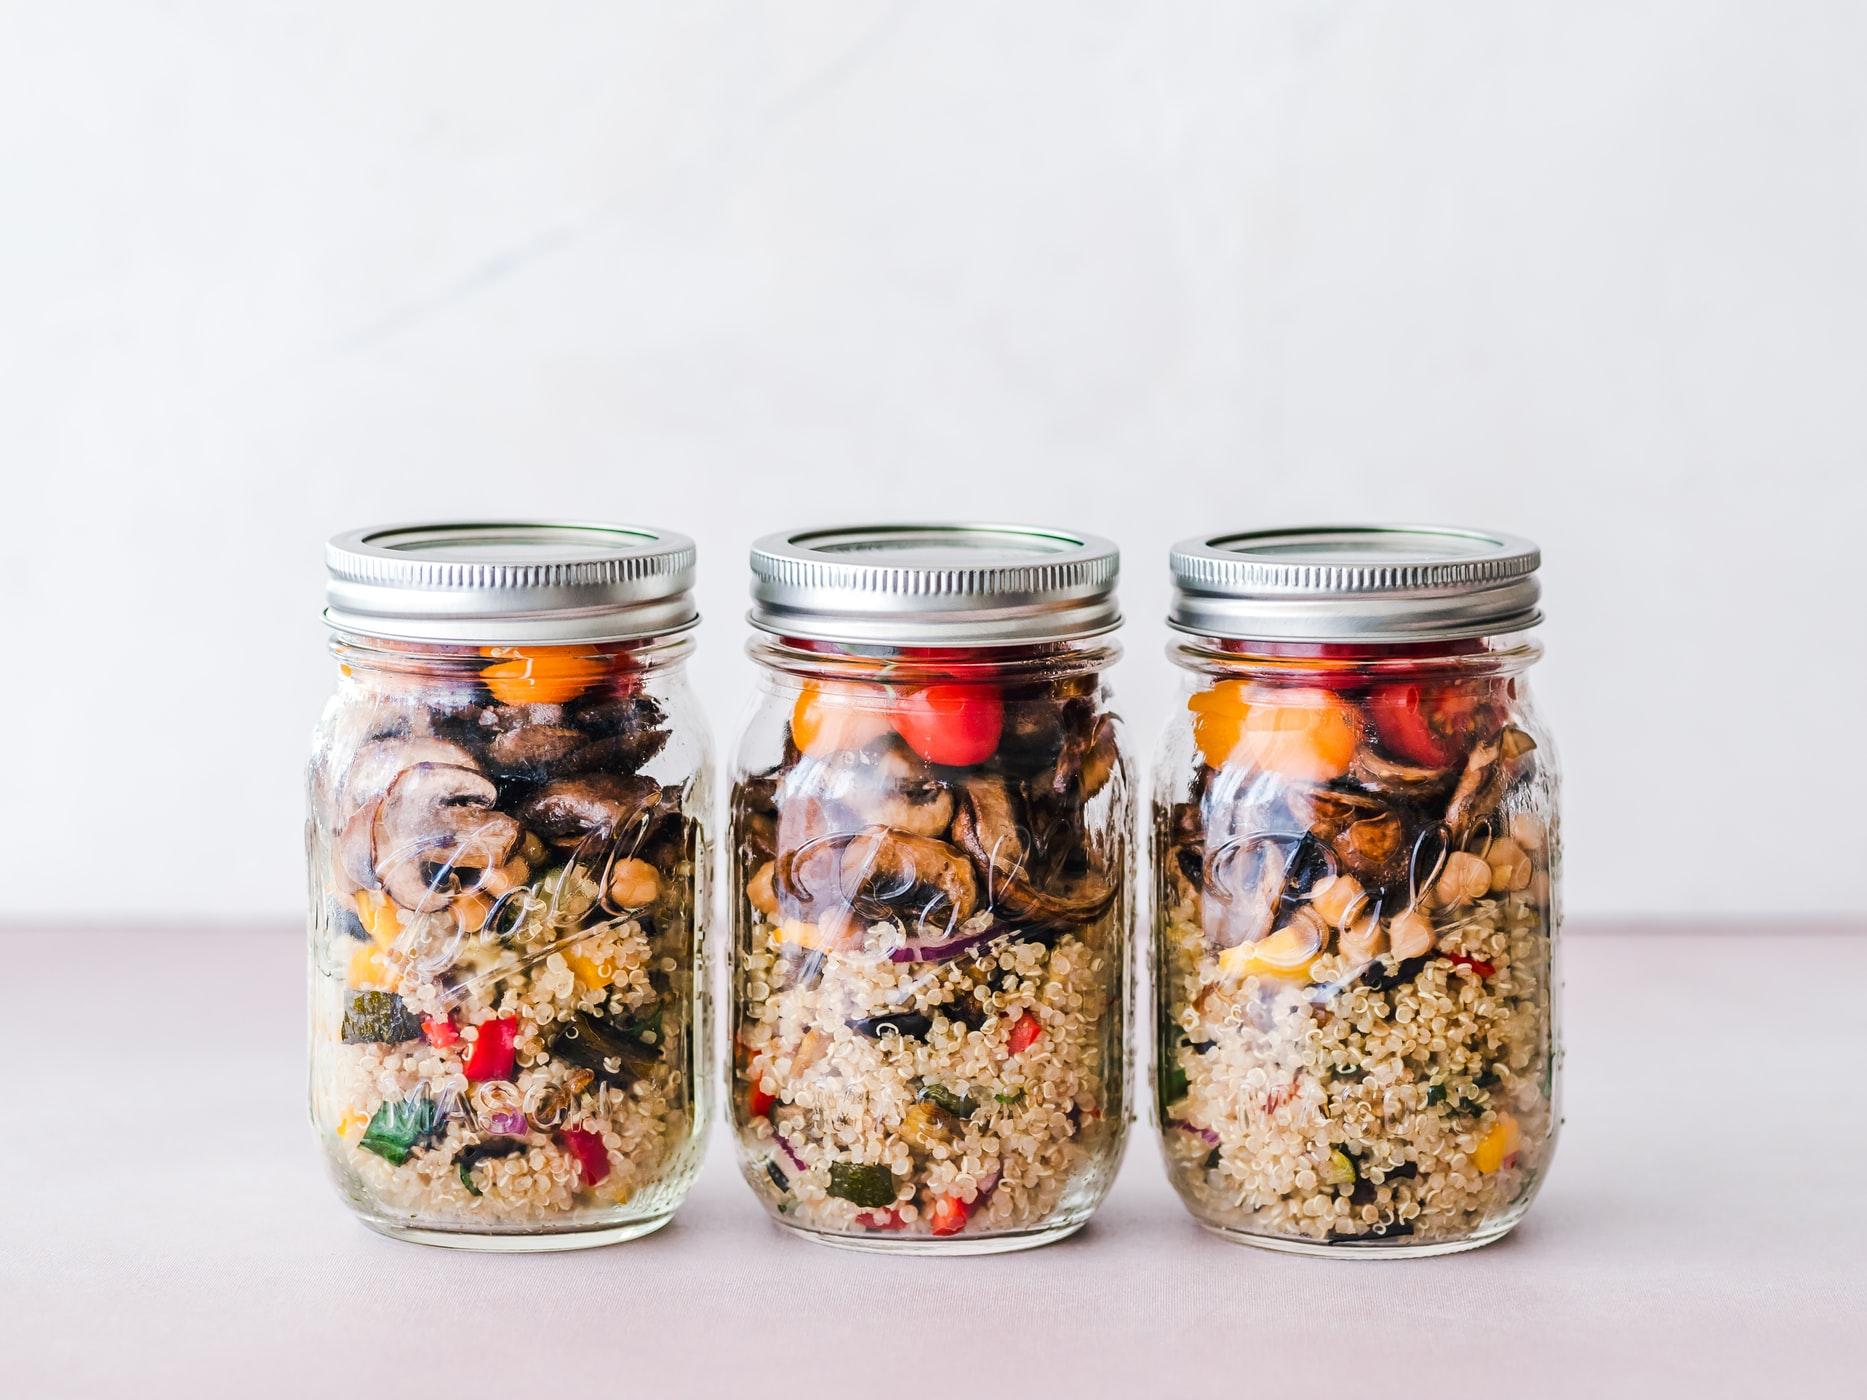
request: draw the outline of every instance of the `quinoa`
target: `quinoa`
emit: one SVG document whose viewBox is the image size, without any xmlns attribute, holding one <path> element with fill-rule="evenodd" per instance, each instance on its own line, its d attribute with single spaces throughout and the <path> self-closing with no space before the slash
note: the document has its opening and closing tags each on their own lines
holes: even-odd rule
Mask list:
<svg viewBox="0 0 1867 1400">
<path fill-rule="evenodd" d="M 898 965 L 874 955 L 827 956 L 814 976 L 802 977 L 771 926 L 754 934 L 763 947 L 745 959 L 746 1004 L 738 1098 L 764 1093 L 776 1100 L 768 1114 L 748 1118 L 741 1139 L 754 1164 L 747 1176 L 772 1208 L 796 1223 L 834 1234 L 884 1229 L 918 1235 L 931 1229 L 928 1202 L 962 1201 L 970 1234 L 1026 1230 L 1093 1203 L 1103 1189 L 1124 1121 L 1118 968 L 1110 961 L 1107 921 L 1102 926 L 1059 936 L 1052 945 L 1007 940 L 942 965 Z M 885 1167 L 893 1179 L 892 1199 L 877 1207 L 830 1195 L 837 1164 Z M 924 1016 L 930 1025 L 921 1036 L 855 1029 L 871 1017 Z"/>
<path fill-rule="evenodd" d="M 636 919 L 563 934 L 547 928 L 534 943 L 486 936 L 471 941 L 453 968 L 473 969 L 462 983 L 418 974 L 403 951 L 389 953 L 393 989 L 428 1025 L 459 1022 L 459 1039 L 442 1048 L 421 1039 L 397 1045 L 343 1043 L 340 1032 L 347 988 L 337 978 L 320 978 L 312 1033 L 319 1048 L 313 1091 L 314 1118 L 332 1125 L 325 1151 L 342 1190 L 359 1204 L 398 1223 L 473 1231 L 608 1217 L 672 1172 L 696 1125 L 680 1025 L 673 1025 L 674 1045 L 661 1045 L 640 1076 L 624 1086 L 602 1081 L 588 1069 L 553 1056 L 549 1047 L 579 1013 L 629 1025 L 658 1005 L 680 961 L 654 946 Z M 399 1165 L 369 1150 L 363 1141 L 367 1124 L 385 1105 L 432 1102 L 441 1128 Z M 515 1070 L 509 1079 L 469 1081 L 466 1060 L 484 1024 L 516 1017 Z M 523 1150 L 481 1161 L 462 1174 L 461 1151 L 490 1138 L 518 1144 Z M 586 1153 L 599 1144 L 604 1168 L 565 1149 L 573 1134 L 582 1134 Z"/>
<path fill-rule="evenodd" d="M 1521 684 L 1493 661 L 1461 658 L 1435 669 L 1410 654 L 1405 681 L 1375 685 L 1347 662 L 1291 680 L 1268 667 L 1214 668 L 1220 678 L 1189 696 L 1180 747 L 1163 769 L 1156 818 L 1157 1109 L 1171 1179 L 1200 1222 L 1244 1240 L 1296 1248 L 1335 1246 L 1383 1251 L 1460 1248 L 1497 1238 L 1521 1216 L 1548 1166 L 1557 1128 L 1553 961 L 1558 861 L 1554 773 Z"/>
<path fill-rule="evenodd" d="M 1459 1239 L 1509 1222 L 1527 1201 L 1552 1143 L 1550 1081 L 1553 1047 L 1549 992 L 1549 946 L 1543 910 L 1523 895 L 1483 900 L 1442 933 L 1438 954 L 1409 978 L 1379 991 L 1361 978 L 1362 968 L 1335 952 L 1317 961 L 1311 986 L 1255 975 L 1233 985 L 1215 973 L 1191 899 L 1171 910 L 1166 927 L 1168 1002 L 1180 1009 L 1169 1065 L 1184 1077 L 1185 1091 L 1167 1110 L 1165 1149 L 1172 1179 L 1200 1220 L 1222 1228 L 1320 1242 L 1411 1238 L 1421 1243 Z M 1488 1172 L 1474 1162 L 1482 1142 L 1509 1130 L 1519 1144 Z"/>
<path fill-rule="evenodd" d="M 701 775 L 669 785 L 641 770 L 671 739 L 665 708 L 615 656 L 506 658 L 473 652 L 423 658 L 418 680 L 348 677 L 327 714 L 310 775 L 311 1112 L 337 1188 L 372 1226 L 453 1236 L 637 1233 L 668 1217 L 695 1175 L 704 1131 L 698 1092 L 707 1063 L 698 989 L 704 972 L 696 894 L 707 848 L 694 812 L 705 800 Z M 524 700 L 542 686 L 558 699 Z"/>
<path fill-rule="evenodd" d="M 776 692 L 785 726 L 771 766 L 741 775 L 734 789 L 733 1115 L 745 1177 L 779 1221 L 813 1236 L 880 1249 L 992 1250 L 1045 1242 L 1081 1225 L 1108 1188 L 1125 1139 L 1128 1005 L 1127 778 L 1099 680 L 1084 671 L 1054 672 L 1045 656 L 1017 670 L 1001 660 L 990 685 L 977 674 L 926 713 L 911 704 L 919 681 L 939 681 L 936 665 L 909 674 L 890 662 L 890 688 L 830 679 Z"/>
</svg>

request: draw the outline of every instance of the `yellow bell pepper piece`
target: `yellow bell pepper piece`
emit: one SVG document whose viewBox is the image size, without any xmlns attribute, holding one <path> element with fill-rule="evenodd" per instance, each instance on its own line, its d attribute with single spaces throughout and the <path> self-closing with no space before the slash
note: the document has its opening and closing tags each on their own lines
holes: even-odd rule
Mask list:
<svg viewBox="0 0 1867 1400">
<path fill-rule="evenodd" d="M 1218 957 L 1219 968 L 1227 977 L 1236 980 L 1252 975 L 1307 981 L 1318 955 L 1315 939 L 1304 929 L 1289 925 L 1253 943 L 1245 943 L 1223 950 Z"/>
<path fill-rule="evenodd" d="M 383 891 L 360 890 L 352 898 L 359 919 L 365 930 L 378 945 L 386 946 L 394 941 L 401 931 L 400 911 Z"/>
<path fill-rule="evenodd" d="M 337 1121 L 335 1129 L 338 1136 L 347 1140 L 357 1137 L 369 1123 L 369 1116 L 354 1110 L 348 1110 Z"/>
<path fill-rule="evenodd" d="M 1500 1113 L 1496 1124 L 1479 1142 L 1472 1155 L 1473 1164 L 1482 1172 L 1489 1174 L 1498 1170 L 1521 1146 L 1522 1136 L 1520 1128 L 1514 1117 L 1507 1113 Z"/>
<path fill-rule="evenodd" d="M 581 983 L 592 990 L 610 985 L 615 975 L 615 967 L 610 961 L 593 959 L 572 949 L 565 949 L 563 955 L 567 964 Z"/>
<path fill-rule="evenodd" d="M 394 991 L 398 984 L 398 974 L 383 961 L 380 948 L 373 944 L 357 946 L 350 957 L 347 973 L 348 984 L 353 988 Z"/>
<path fill-rule="evenodd" d="M 776 945 L 787 944 L 809 950 L 827 949 L 831 943 L 823 937 L 817 925 L 797 920 L 784 920 L 774 931 L 773 937 Z"/>
</svg>

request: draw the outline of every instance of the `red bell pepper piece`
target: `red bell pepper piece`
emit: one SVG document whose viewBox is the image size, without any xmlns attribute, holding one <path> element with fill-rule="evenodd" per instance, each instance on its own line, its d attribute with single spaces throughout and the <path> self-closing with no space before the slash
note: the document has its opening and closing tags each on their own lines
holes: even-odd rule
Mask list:
<svg viewBox="0 0 1867 1400">
<path fill-rule="evenodd" d="M 578 1163 L 585 1185 L 593 1186 L 599 1183 L 610 1173 L 611 1167 L 607 1150 L 599 1136 L 585 1129 L 569 1128 L 558 1133 L 559 1143 Z"/>
<path fill-rule="evenodd" d="M 956 1234 L 963 1230 L 967 1222 L 971 1208 L 963 1199 L 957 1196 L 946 1196 L 938 1199 L 934 1204 L 931 1216 L 931 1233 L 937 1236 L 948 1236 Z"/>
<path fill-rule="evenodd" d="M 1486 961 L 1474 958 L 1467 955 L 1455 953 L 1445 953 L 1447 960 L 1458 966 L 1469 968 L 1482 978 L 1490 978 L 1496 974 L 1495 966 Z"/>
<path fill-rule="evenodd" d="M 519 1024 L 516 1015 L 482 1022 L 479 1026 L 477 1037 L 467 1055 L 464 1067 L 466 1078 L 470 1081 L 509 1080 L 513 1077 Z"/>
<path fill-rule="evenodd" d="M 1015 1056 L 1021 1054 L 1039 1039 L 1042 1033 L 1042 1025 L 1033 1013 L 1025 1012 L 1011 1028 L 1008 1039 L 1008 1053 Z"/>
<path fill-rule="evenodd" d="M 856 1217 L 856 1223 L 869 1230 L 897 1230 L 905 1228 L 907 1222 L 897 1207 L 884 1212 L 863 1212 Z"/>
<path fill-rule="evenodd" d="M 461 1036 L 449 1017 L 424 1019 L 421 1024 L 424 1037 L 429 1043 L 437 1048 L 447 1048 L 459 1042 Z"/>
<path fill-rule="evenodd" d="M 747 1095 L 747 1109 L 749 1117 L 758 1118 L 767 1116 L 775 1104 L 776 1096 L 763 1090 L 756 1080 L 749 1087 Z"/>
</svg>

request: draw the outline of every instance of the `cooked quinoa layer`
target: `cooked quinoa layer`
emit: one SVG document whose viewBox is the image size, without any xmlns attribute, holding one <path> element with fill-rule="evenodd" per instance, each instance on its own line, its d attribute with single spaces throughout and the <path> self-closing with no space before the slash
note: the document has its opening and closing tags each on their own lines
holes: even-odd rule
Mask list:
<svg viewBox="0 0 1867 1400">
<path fill-rule="evenodd" d="M 449 915 L 389 915 L 400 926 L 367 944 L 339 930 L 313 931 L 314 946 L 328 950 L 313 971 L 313 1112 L 338 1184 L 366 1214 L 396 1224 L 474 1232 L 576 1227 L 652 1215 L 676 1202 L 698 1164 L 691 1061 L 692 955 L 682 899 L 664 911 L 658 935 L 635 916 L 585 926 L 597 899 L 594 885 L 574 868 L 541 882 L 543 895 L 504 937 L 484 931 L 458 942 L 449 936 Z M 359 989 L 392 993 L 407 1016 L 425 1023 L 421 1036 L 393 1043 L 345 1040 L 345 1027 Z M 565 1033 L 580 1022 L 636 1028 L 642 1046 L 626 1064 L 562 1054 Z M 470 1081 L 468 1058 L 489 1024 L 516 1020 L 510 1076 Z M 386 1155 L 370 1128 L 385 1121 L 416 1125 L 415 1141 L 401 1162 L 394 1142 Z"/>
<path fill-rule="evenodd" d="M 1125 1123 L 1121 968 L 1106 954 L 1113 935 L 1107 920 L 1045 941 L 1007 937 L 944 963 L 892 963 L 886 953 L 900 935 L 890 924 L 875 927 L 862 951 L 799 955 L 770 924 L 756 924 L 739 972 L 743 1001 L 735 1102 L 745 1175 L 776 1212 L 813 1230 L 862 1235 L 986 1234 L 1032 1231 L 1088 1210 L 1104 1192 L 1118 1160 Z"/>
<path fill-rule="evenodd" d="M 1162 1114 L 1169 1173 L 1193 1212 L 1206 1224 L 1252 1234 L 1310 1242 L 1448 1241 L 1507 1226 L 1526 1205 L 1553 1141 L 1550 939 L 1547 910 L 1524 893 L 1481 899 L 1439 929 L 1438 946 L 1424 959 L 1357 964 L 1335 950 L 1318 959 L 1304 981 L 1257 975 L 1229 979 L 1203 937 L 1196 896 L 1188 894 L 1165 914 Z"/>
</svg>

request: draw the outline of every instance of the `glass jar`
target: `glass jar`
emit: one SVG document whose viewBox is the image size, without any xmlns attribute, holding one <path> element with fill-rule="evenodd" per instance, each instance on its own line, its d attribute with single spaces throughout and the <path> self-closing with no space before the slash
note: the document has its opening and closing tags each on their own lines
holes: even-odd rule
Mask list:
<svg viewBox="0 0 1867 1400">
<path fill-rule="evenodd" d="M 1261 532 L 1185 542 L 1173 552 L 1183 698 L 1168 727 L 1156 774 L 1154 837 L 1157 1116 L 1171 1180 L 1200 1223 L 1235 1240 L 1303 1253 L 1446 1253 L 1496 1240 L 1520 1219 L 1547 1170 L 1558 1126 L 1555 937 L 1558 924 L 1557 772 L 1550 740 L 1532 708 L 1525 670 L 1541 651 L 1526 633 L 1538 620 L 1535 547 L 1510 537 L 1459 530 L 1343 528 Z"/>
<path fill-rule="evenodd" d="M 317 731 L 309 775 L 310 1100 L 312 1120 L 339 1191 L 368 1226 L 425 1243 L 508 1250 L 568 1249 L 632 1238 L 663 1225 L 688 1191 L 702 1155 L 711 1069 L 703 996 L 710 740 L 682 664 L 691 649 L 693 546 L 685 537 L 636 527 L 518 523 L 388 527 L 340 535 L 329 544 L 329 610 L 339 680 Z"/>
<path fill-rule="evenodd" d="M 745 1177 L 779 1222 L 823 1242 L 885 1252 L 986 1253 L 1041 1245 L 1079 1228 L 1106 1193 L 1123 1151 L 1127 1120 L 1131 812 L 1128 768 L 1103 673 L 1114 656 L 1116 549 L 1092 537 L 1009 527 L 913 526 L 807 532 L 763 539 L 753 552 L 760 687 L 738 756 L 732 810 L 731 1111 Z"/>
</svg>

